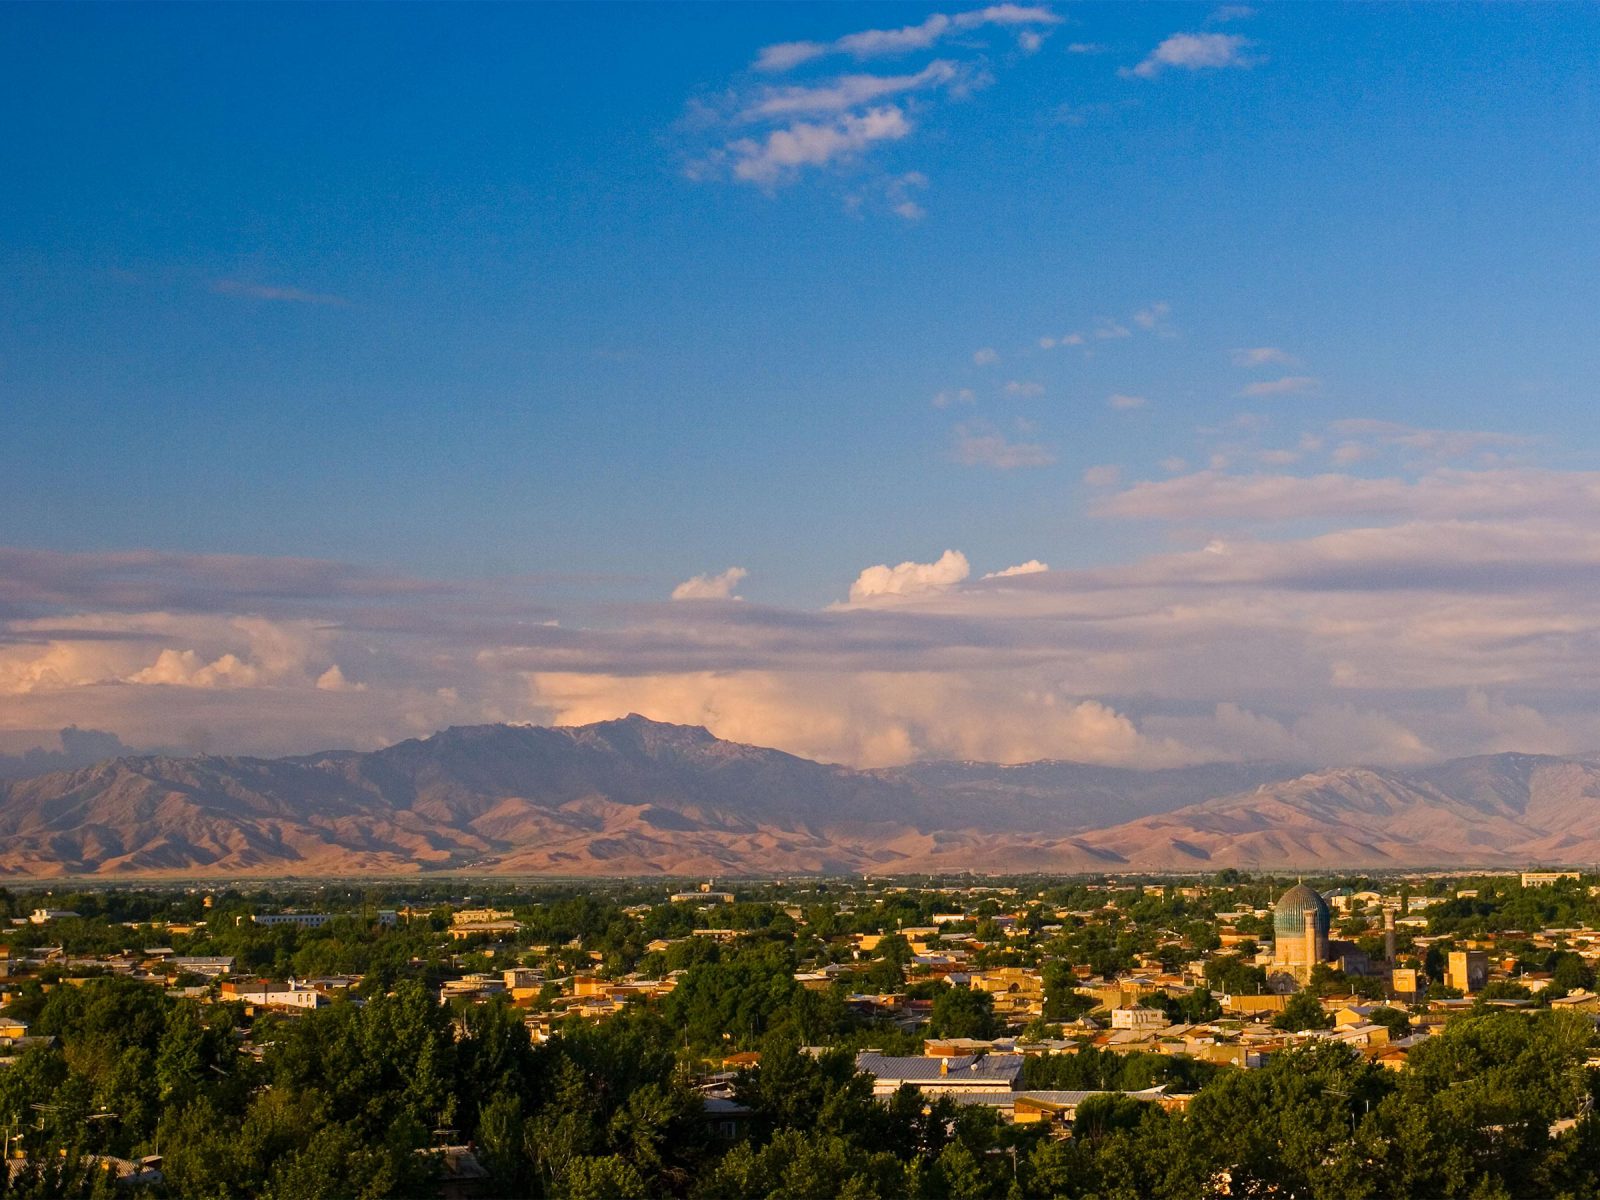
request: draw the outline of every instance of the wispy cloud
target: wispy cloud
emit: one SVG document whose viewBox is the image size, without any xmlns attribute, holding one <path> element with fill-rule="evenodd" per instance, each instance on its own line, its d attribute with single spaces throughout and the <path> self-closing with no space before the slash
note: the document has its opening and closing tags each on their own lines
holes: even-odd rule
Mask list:
<svg viewBox="0 0 1600 1200">
<path fill-rule="evenodd" d="M 1258 347 L 1239 348 L 1230 352 L 1234 365 L 1244 367 L 1253 367 L 1273 364 L 1294 365 L 1297 361 L 1293 356 L 1276 347 L 1264 346 Z"/>
<path fill-rule="evenodd" d="M 1122 75 L 1151 80 L 1170 68 L 1192 71 L 1252 67 L 1262 60 L 1248 53 L 1253 42 L 1243 36 L 1217 33 L 1177 33 L 1168 37 L 1156 46 L 1145 59 L 1132 68 L 1124 68 Z"/>
<path fill-rule="evenodd" d="M 1442 466 L 1414 479 L 1392 476 L 1374 478 L 1341 473 L 1301 475 L 1279 473 L 1235 474 L 1212 469 L 1159 481 L 1141 481 L 1102 501 L 1097 511 L 1106 516 L 1185 522 L 1211 520 L 1248 521 L 1266 524 L 1306 519 L 1387 516 L 1439 520 L 1552 517 L 1591 520 L 1600 515 L 1600 473 L 1544 471 L 1525 468 L 1463 469 Z"/>
<path fill-rule="evenodd" d="M 754 70 L 766 76 L 787 73 L 814 61 L 841 55 L 860 60 L 925 51 L 948 39 L 950 53 L 915 70 L 901 74 L 851 73 L 789 85 L 741 78 L 717 98 L 691 100 L 684 127 L 702 146 L 685 161 L 684 174 L 694 181 L 728 181 L 752 185 L 770 194 L 811 174 L 826 171 L 858 179 L 840 199 L 853 216 L 876 212 L 915 222 L 926 216 L 924 201 L 912 191 L 927 187 L 927 177 L 917 170 L 874 177 L 884 147 L 909 139 L 940 98 L 968 96 L 990 83 L 989 65 L 969 36 L 984 27 L 1007 27 L 1018 31 L 1024 57 L 1039 48 L 1042 31 L 1062 20 L 1046 7 L 1002 4 L 955 14 L 933 14 L 920 23 L 895 29 L 873 29 L 847 34 L 832 41 L 793 41 L 766 46 L 757 57 Z"/>
<path fill-rule="evenodd" d="M 344 298 L 333 294 L 313 292 L 296 288 L 255 284 L 235 279 L 220 279 L 212 283 L 211 290 L 217 294 L 254 300 L 342 307 L 350 303 Z"/>
<path fill-rule="evenodd" d="M 1050 570 L 1049 565 L 1038 559 L 1032 559 L 1025 562 L 984 574 L 981 578 L 985 580 L 1001 579 L 1046 573 Z"/>
<path fill-rule="evenodd" d="M 1133 314 L 1133 321 L 1141 329 L 1168 335 L 1173 332 L 1169 319 L 1171 312 L 1171 306 L 1166 301 L 1159 301 Z"/>
<path fill-rule="evenodd" d="M 826 123 L 796 122 L 758 138 L 742 138 L 729 143 L 726 150 L 732 157 L 732 174 L 736 179 L 770 188 L 794 181 L 805 167 L 821 167 L 852 157 L 877 142 L 898 140 L 910 134 L 912 126 L 901 109 L 889 104 L 860 114 L 846 114 Z"/>
<path fill-rule="evenodd" d="M 954 14 L 933 14 L 920 23 L 893 29 L 872 29 L 844 35 L 831 42 L 795 41 L 770 45 L 760 51 L 753 65 L 757 71 L 772 73 L 786 72 L 805 63 L 832 55 L 846 55 L 858 59 L 892 56 L 929 49 L 943 39 L 987 26 L 1029 27 L 1058 25 L 1063 19 L 1046 7 L 1021 5 L 1007 3 Z"/>
<path fill-rule="evenodd" d="M 1259 381 L 1247 385 L 1237 393 L 1242 398 L 1265 398 L 1304 393 L 1312 390 L 1319 386 L 1320 382 L 1317 378 L 1308 376 L 1287 376 L 1276 379 Z"/>
<path fill-rule="evenodd" d="M 842 76 L 826 83 L 810 86 L 767 87 L 761 90 L 739 114 L 741 120 L 752 121 L 843 112 L 894 95 L 954 85 L 967 75 L 956 63 L 946 60 L 935 60 L 922 70 L 911 75 L 883 76 L 864 74 Z"/>
<path fill-rule="evenodd" d="M 985 347 L 973 352 L 972 359 L 974 365 L 981 366 L 993 365 L 1000 361 L 1000 356 L 993 347 Z"/>
<path fill-rule="evenodd" d="M 998 431 L 979 423 L 959 425 L 953 432 L 952 458 L 962 466 L 985 467 L 1000 470 L 1009 470 L 1049 466 L 1055 461 L 1055 455 L 1049 448 L 1041 444 L 1010 440 Z"/>
<path fill-rule="evenodd" d="M 1141 395 L 1121 393 L 1113 393 L 1107 400 L 1108 406 L 1115 410 L 1124 411 L 1144 407 L 1147 403 L 1147 398 Z"/>
<path fill-rule="evenodd" d="M 1434 429 L 1418 427 L 1395 422 L 1363 418 L 1335 421 L 1329 427 L 1329 433 L 1346 440 L 1339 449 L 1346 451 L 1346 461 L 1354 461 L 1366 454 L 1356 455 L 1356 449 L 1366 450 L 1377 447 L 1393 447 L 1412 452 L 1426 459 L 1445 461 L 1497 456 L 1512 451 L 1525 450 L 1535 444 L 1535 438 L 1495 431 Z"/>
</svg>

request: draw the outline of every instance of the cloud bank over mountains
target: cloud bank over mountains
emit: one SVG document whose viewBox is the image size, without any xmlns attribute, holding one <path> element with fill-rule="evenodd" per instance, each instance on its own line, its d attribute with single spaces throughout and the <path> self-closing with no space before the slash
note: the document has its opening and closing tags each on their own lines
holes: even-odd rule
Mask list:
<svg viewBox="0 0 1600 1200">
<path fill-rule="evenodd" d="M 623 604 L 573 598 L 571 581 L 416 580 L 334 562 L 204 555 L 0 551 L 0 745 L 12 752 L 57 745 L 55 730 L 70 726 L 111 731 L 128 745 L 268 753 L 373 746 L 452 724 L 492 721 L 582 723 L 630 713 L 708 727 L 720 736 L 856 765 L 889 765 L 927 756 L 1012 761 L 1053 758 L 1146 766 L 1235 759 L 1404 764 L 1505 749 L 1566 754 L 1600 746 L 1600 706 L 1589 670 L 1600 644 L 1600 473 L 1505 462 L 1500 436 L 1346 421 L 1303 468 L 1211 468 L 1158 479 L 1103 475 L 1086 520 L 1164 535 L 1170 548 L 1113 563 L 1060 566 L 1061 547 L 1025 561 L 973 562 L 960 548 L 864 567 L 820 610 L 761 603 L 760 571 L 737 567 L 658 588 L 674 599 Z M 1379 476 L 1316 468 L 1344 437 L 1410 458 Z"/>
</svg>

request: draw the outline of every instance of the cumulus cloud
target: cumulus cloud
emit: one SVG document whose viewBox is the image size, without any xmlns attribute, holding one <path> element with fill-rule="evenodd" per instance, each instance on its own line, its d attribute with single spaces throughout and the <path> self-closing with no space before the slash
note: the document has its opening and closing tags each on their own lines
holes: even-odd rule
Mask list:
<svg viewBox="0 0 1600 1200">
<path fill-rule="evenodd" d="M 207 662 L 194 651 L 165 648 L 160 652 L 155 663 L 127 677 L 125 681 L 132 684 L 165 685 L 205 688 L 255 685 L 262 679 L 260 670 L 231 653 L 222 655 L 212 662 Z"/>
<path fill-rule="evenodd" d="M 748 576 L 748 572 L 744 567 L 733 566 L 719 573 L 697 575 L 677 585 L 671 593 L 671 599 L 676 601 L 693 600 L 719 600 L 740 599 L 734 593 L 740 582 Z"/>
<path fill-rule="evenodd" d="M 1022 381 L 1014 380 L 1008 382 L 1005 387 L 1006 393 L 1011 396 L 1026 398 L 1036 398 L 1043 395 L 1045 390 L 1042 384 L 1034 381 Z"/>
<path fill-rule="evenodd" d="M 333 664 L 316 679 L 315 686 L 318 690 L 338 692 L 359 691 L 367 690 L 365 685 L 348 680 L 338 664 Z"/>
<path fill-rule="evenodd" d="M 1107 400 L 1108 406 L 1115 410 L 1124 411 L 1144 407 L 1147 402 L 1147 398 L 1143 396 L 1123 393 L 1113 393 Z"/>
<path fill-rule="evenodd" d="M 565 674 L 538 674 L 529 681 L 537 703 L 553 710 L 561 724 L 582 724 L 632 711 L 657 720 L 705 725 L 727 739 L 760 745 L 774 745 L 809 757 L 867 767 L 891 766 L 926 757 L 1016 762 L 1036 757 L 1036 747 L 1050 745 L 1063 757 L 1081 761 L 1119 763 L 1133 760 L 1146 745 L 1132 721 L 1103 702 L 1067 697 L 1049 689 L 1022 689 L 998 674 L 960 678 L 930 673 L 868 672 L 852 677 L 848 690 L 839 692 L 839 678 L 825 673 L 734 672 L 624 678 Z"/>
<path fill-rule="evenodd" d="M 973 352 L 972 359 L 974 365 L 981 366 L 993 365 L 999 362 L 999 356 L 996 350 L 991 347 L 985 347 Z"/>
<path fill-rule="evenodd" d="M 1145 79 L 1155 78 L 1169 68 L 1193 71 L 1251 67 L 1260 61 L 1246 52 L 1253 43 L 1243 36 L 1217 33 L 1177 33 L 1166 38 L 1153 49 L 1147 57 L 1134 67 L 1122 70 L 1123 75 Z"/>
<path fill-rule="evenodd" d="M 972 404 L 975 400 L 975 394 L 971 388 L 961 388 L 957 389 L 949 389 L 941 391 L 934 396 L 932 403 L 935 408 L 944 409 L 957 404 Z"/>
<path fill-rule="evenodd" d="M 1048 447 L 1037 443 L 1015 441 L 986 425 L 976 423 L 957 426 L 953 432 L 952 457 L 960 465 L 972 467 L 986 467 L 1004 471 L 1047 466 L 1055 462 L 1055 455 Z"/>
<path fill-rule="evenodd" d="M 1169 479 L 1103 483 L 1089 521 L 1155 521 L 1177 549 L 1045 572 L 1036 559 L 974 581 L 968 559 L 953 549 L 930 561 L 879 565 L 862 572 L 845 603 L 819 610 L 751 604 L 585 601 L 552 611 L 539 581 L 416 583 L 330 563 L 0 551 L 0 753 L 53 745 L 52 729 L 114 730 L 120 746 L 276 753 L 373 746 L 456 723 L 597 719 L 631 712 L 707 724 L 714 732 L 835 761 L 880 765 L 928 755 L 1020 760 L 1049 757 L 1147 765 L 1267 756 L 1309 763 L 1404 762 L 1504 749 L 1574 752 L 1600 746 L 1600 709 L 1590 667 L 1600 653 L 1600 472 L 1425 464 L 1446 432 L 1367 424 L 1345 432 L 1426 462 L 1391 474 L 1184 471 Z"/>
<path fill-rule="evenodd" d="M 958 551 L 948 549 L 932 563 L 906 561 L 892 567 L 882 564 L 865 568 L 851 586 L 849 594 L 850 603 L 855 604 L 878 598 L 915 596 L 944 591 L 966 580 L 970 573 L 970 565 L 965 555 Z"/>
<path fill-rule="evenodd" d="M 26 777 L 87 766 L 108 759 L 131 753 L 132 749 L 114 732 L 68 726 L 51 735 L 29 730 L 12 731 L 9 740 L 20 753 L 0 753 L 0 779 Z"/>
</svg>

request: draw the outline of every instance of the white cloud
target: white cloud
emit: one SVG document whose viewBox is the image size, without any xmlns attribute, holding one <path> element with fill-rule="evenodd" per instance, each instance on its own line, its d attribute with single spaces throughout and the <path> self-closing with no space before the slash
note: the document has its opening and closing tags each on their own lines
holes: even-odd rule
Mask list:
<svg viewBox="0 0 1600 1200">
<path fill-rule="evenodd" d="M 1047 756 L 1090 762 L 1119 763 L 1133 759 L 1145 745 L 1132 721 L 1104 703 L 1065 696 L 1047 687 L 1020 689 L 1001 673 L 958 678 L 935 672 L 865 672 L 844 678 L 830 673 L 741 671 L 628 677 L 543 673 L 529 677 L 534 702 L 553 711 L 560 724 L 581 724 L 636 712 L 657 720 L 703 725 L 730 740 L 777 747 L 813 758 L 865 767 L 887 767 L 927 757 L 1019 762 Z"/>
<path fill-rule="evenodd" d="M 1043 395 L 1045 390 L 1042 384 L 1034 381 L 1020 381 L 1014 380 L 1008 382 L 1005 387 L 1006 393 L 1011 396 L 1027 398 L 1035 398 Z"/>
<path fill-rule="evenodd" d="M 800 83 L 778 83 L 739 78 L 720 93 L 689 99 L 680 129 L 696 146 L 684 155 L 683 175 L 696 182 L 723 181 L 752 184 L 767 194 L 826 170 L 842 178 L 841 204 L 846 213 L 859 217 L 871 212 L 913 223 L 926 217 L 926 206 L 912 189 L 926 187 L 928 179 L 916 170 L 898 173 L 874 166 L 890 145 L 907 140 L 940 98 L 968 96 L 992 83 L 991 62 L 968 34 L 988 26 L 1016 31 L 1024 56 L 1039 48 L 1043 29 L 1062 20 L 1046 7 L 1003 4 L 952 14 L 935 13 L 916 25 L 859 31 L 830 41 L 790 41 L 767 46 L 757 56 L 754 69 L 770 77 L 814 61 L 842 54 L 859 60 L 924 50 L 949 39 L 951 53 L 900 75 L 856 72 Z"/>
<path fill-rule="evenodd" d="M 986 347 L 973 352 L 972 361 L 976 366 L 986 366 L 995 364 L 1000 361 L 1000 355 L 991 347 Z"/>
<path fill-rule="evenodd" d="M 1204 473 L 1112 490 L 1092 510 L 1104 516 L 1161 520 L 1188 550 L 1032 575 L 1023 586 L 968 585 L 971 566 L 954 549 L 935 560 L 864 571 L 850 603 L 820 612 L 740 604 L 656 604 L 555 614 L 528 601 L 529 587 L 459 581 L 440 591 L 326 564 L 0 551 L 0 734 L 76 725 L 116 731 L 127 744 L 276 754 L 378 744 L 455 723 L 592 719 L 632 711 L 708 724 L 715 732 L 836 761 L 883 764 L 929 755 L 1021 761 L 1049 756 L 1148 765 L 1219 758 L 1280 757 L 1309 762 L 1395 762 L 1504 749 L 1574 752 L 1600 745 L 1600 710 L 1591 665 L 1600 654 L 1600 472 L 1436 467 L 1413 477 Z M 1325 525 L 1318 536 L 1270 539 L 1286 520 Z M 127 607 L 156 590 L 171 610 Z M 1404 427 L 1359 435 L 1411 437 Z"/>
<path fill-rule="evenodd" d="M 1371 445 L 1356 441 L 1344 441 L 1337 445 L 1330 454 L 1331 461 L 1336 465 L 1347 466 L 1374 457 L 1377 452 Z"/>
<path fill-rule="evenodd" d="M 1102 340 L 1113 340 L 1131 337 L 1131 330 L 1114 319 L 1103 318 L 1097 323 L 1093 331 L 1093 337 Z"/>
<path fill-rule="evenodd" d="M 928 49 L 946 37 L 992 25 L 1005 27 L 1050 26 L 1060 23 L 1061 18 L 1044 6 L 1001 4 L 955 14 L 933 14 L 920 23 L 895 29 L 873 29 L 845 35 L 830 43 L 807 41 L 781 43 L 762 48 L 754 64 L 756 70 L 771 73 L 783 72 L 826 55 L 843 54 L 860 59 L 897 55 Z"/>
<path fill-rule="evenodd" d="M 1245 367 L 1273 364 L 1293 365 L 1297 362 L 1295 358 L 1279 348 L 1262 346 L 1264 347 L 1237 348 L 1230 353 L 1235 365 Z"/>
<path fill-rule="evenodd" d="M 766 72 L 783 72 L 829 53 L 829 45 L 813 41 L 794 41 L 770 45 L 761 49 L 753 66 L 756 70 Z"/>
<path fill-rule="evenodd" d="M 957 404 L 972 404 L 975 400 L 975 393 L 969 388 L 943 390 L 934 396 L 932 403 L 935 408 L 944 409 Z"/>
<path fill-rule="evenodd" d="M 194 651 L 167 649 L 162 650 L 153 664 L 127 677 L 125 683 L 145 685 L 165 685 L 197 688 L 248 687 L 261 682 L 261 672 L 232 653 L 225 654 L 209 663 Z"/>
<path fill-rule="evenodd" d="M 1466 520 L 1493 517 L 1600 517 L 1600 473 L 1515 469 L 1467 469 L 1440 467 L 1412 481 L 1396 476 L 1373 478 L 1333 472 L 1310 476 L 1269 473 L 1243 475 L 1210 470 L 1161 481 L 1143 481 L 1101 502 L 1102 515 L 1163 520 L 1249 520 L 1268 522 L 1315 518 L 1387 516 Z"/>
<path fill-rule="evenodd" d="M 1206 20 L 1211 23 L 1223 23 L 1250 18 L 1256 13 L 1254 8 L 1242 5 L 1224 5 L 1213 11 Z"/>
<path fill-rule="evenodd" d="M 856 108 L 887 96 L 952 85 L 964 75 L 953 61 L 936 60 L 915 74 L 895 76 L 854 75 L 842 76 L 822 85 L 775 87 L 764 88 L 742 111 L 740 119 L 754 121 L 837 113 Z"/>
<path fill-rule="evenodd" d="M 719 600 L 740 599 L 734 593 L 740 582 L 748 576 L 749 572 L 744 567 L 732 566 L 720 573 L 699 575 L 691 578 L 675 586 L 670 596 L 674 601 L 697 600 Z"/>
<path fill-rule="evenodd" d="M 1365 457 L 1377 447 L 1392 447 L 1410 451 L 1427 459 L 1442 460 L 1464 459 L 1526 449 L 1534 445 L 1534 439 L 1524 436 L 1491 431 L 1430 429 L 1393 422 L 1369 419 L 1348 419 L 1334 422 L 1329 428 L 1333 434 L 1350 439 L 1341 445 L 1340 451 L 1361 449 L 1365 452 L 1358 457 Z"/>
<path fill-rule="evenodd" d="M 1071 347 L 1082 346 L 1085 341 L 1083 334 L 1076 332 L 1071 332 L 1058 336 L 1045 336 L 1038 339 L 1038 344 L 1041 349 L 1049 350 L 1058 347 Z"/>
<path fill-rule="evenodd" d="M 354 691 L 358 692 L 366 690 L 366 685 L 349 681 L 338 664 L 333 664 L 316 679 L 315 686 L 318 690 L 326 691 L 343 692 Z"/>
<path fill-rule="evenodd" d="M 769 188 L 793 181 L 807 167 L 820 168 L 851 157 L 877 142 L 898 140 L 910 134 L 912 127 L 901 109 L 891 104 L 856 114 L 845 114 L 827 123 L 798 121 L 768 133 L 763 139 L 743 138 L 729 143 L 727 149 L 733 160 L 733 178 Z"/>
<path fill-rule="evenodd" d="M 970 573 L 970 563 L 960 551 L 948 549 L 933 563 L 906 561 L 892 567 L 882 564 L 865 568 L 850 587 L 849 602 L 855 604 L 883 597 L 907 597 L 945 591 L 967 579 Z"/>
<path fill-rule="evenodd" d="M 1287 376 L 1272 380 L 1254 382 L 1241 389 L 1238 395 L 1245 398 L 1255 398 L 1270 397 L 1303 393 L 1314 389 L 1321 383 L 1317 378 L 1306 376 Z"/>
<path fill-rule="evenodd" d="M 1068 53 L 1080 55 L 1094 55 L 1104 53 L 1110 48 L 1101 43 L 1079 42 L 1072 42 L 1067 47 Z"/>
<path fill-rule="evenodd" d="M 920 220 L 926 215 L 926 211 L 912 196 L 913 189 L 927 188 L 928 178 L 920 172 L 908 172 L 884 180 L 883 191 L 891 212 L 909 222 Z"/>
<path fill-rule="evenodd" d="M 1035 443 L 1011 441 L 999 432 L 981 424 L 958 425 L 953 432 L 952 455 L 955 461 L 964 466 L 979 466 L 1002 470 L 1042 467 L 1052 464 L 1056 457 L 1048 447 Z"/>
<path fill-rule="evenodd" d="M 1116 465 L 1107 464 L 1093 466 L 1085 470 L 1082 477 L 1084 483 L 1092 487 L 1105 487 L 1114 486 L 1121 481 L 1122 473 L 1121 468 Z"/>
<path fill-rule="evenodd" d="M 1133 320 L 1139 328 L 1149 331 L 1168 332 L 1169 328 L 1167 319 L 1170 315 L 1170 305 L 1162 300 L 1132 314 Z"/>
<path fill-rule="evenodd" d="M 987 580 L 1045 573 L 1049 571 L 1049 565 L 1037 559 L 1032 559 L 1023 563 L 985 574 L 980 578 Z"/>
<path fill-rule="evenodd" d="M 1147 403 L 1147 398 L 1139 395 L 1119 393 L 1115 393 L 1108 397 L 1108 406 L 1115 410 L 1124 411 L 1144 407 Z"/>
<path fill-rule="evenodd" d="M 1156 77 L 1169 67 L 1193 71 L 1205 69 L 1246 68 L 1260 61 L 1246 53 L 1252 42 L 1243 36 L 1215 33 L 1177 33 L 1166 38 L 1142 61 L 1133 68 L 1122 71 L 1124 75 L 1147 79 Z"/>
</svg>

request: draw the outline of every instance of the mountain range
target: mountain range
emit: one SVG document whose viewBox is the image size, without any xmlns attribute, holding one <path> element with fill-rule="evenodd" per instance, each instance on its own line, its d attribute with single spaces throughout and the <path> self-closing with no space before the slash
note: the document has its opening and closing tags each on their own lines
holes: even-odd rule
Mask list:
<svg viewBox="0 0 1600 1200">
<path fill-rule="evenodd" d="M 1206 871 L 1226 867 L 1323 869 L 1332 867 L 1511 866 L 1600 860 L 1600 758 L 1498 754 L 1411 769 L 1329 768 L 1249 763 L 1140 770 L 1051 761 L 1015 765 L 939 761 L 865 772 L 719 739 L 704 729 L 631 717 L 579 727 L 461 726 L 371 752 L 338 751 L 289 758 L 121 756 L 83 768 L 0 782 L 0 874 L 14 876 L 297 876 L 450 871 L 568 876 L 1050 871 Z"/>
</svg>

